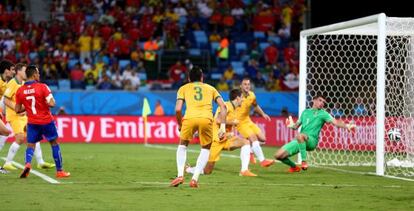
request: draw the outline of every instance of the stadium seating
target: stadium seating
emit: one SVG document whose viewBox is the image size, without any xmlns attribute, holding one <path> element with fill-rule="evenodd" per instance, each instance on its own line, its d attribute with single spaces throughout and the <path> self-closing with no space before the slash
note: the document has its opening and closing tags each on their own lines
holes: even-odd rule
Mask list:
<svg viewBox="0 0 414 211">
<path fill-rule="evenodd" d="M 212 42 L 211 41 L 210 46 L 211 55 L 215 55 L 218 48 L 219 48 L 220 44 L 217 42 Z"/>
<path fill-rule="evenodd" d="M 79 60 L 77 59 L 70 59 L 68 62 L 68 69 L 70 70 L 74 68 L 77 63 L 79 63 Z"/>
<path fill-rule="evenodd" d="M 70 80 L 66 79 L 60 79 L 58 82 L 58 84 L 59 90 L 66 91 L 71 89 Z"/>
<path fill-rule="evenodd" d="M 243 51 L 247 52 L 247 44 L 243 42 L 238 42 L 235 44 L 236 54 L 239 55 L 241 51 Z"/>
<path fill-rule="evenodd" d="M 124 70 L 129 64 L 130 66 L 130 60 L 119 60 L 119 67 L 122 69 L 120 70 Z"/>
<path fill-rule="evenodd" d="M 267 42 L 263 42 L 259 44 L 260 51 L 263 52 L 264 50 L 265 49 L 271 44 Z"/>
<path fill-rule="evenodd" d="M 254 34 L 254 38 L 260 41 L 264 41 L 266 40 L 266 36 L 264 32 L 260 31 L 255 31 Z"/>
<path fill-rule="evenodd" d="M 196 48 L 191 48 L 187 51 L 189 51 L 189 55 L 194 56 L 200 56 L 201 54 L 201 50 Z"/>
</svg>

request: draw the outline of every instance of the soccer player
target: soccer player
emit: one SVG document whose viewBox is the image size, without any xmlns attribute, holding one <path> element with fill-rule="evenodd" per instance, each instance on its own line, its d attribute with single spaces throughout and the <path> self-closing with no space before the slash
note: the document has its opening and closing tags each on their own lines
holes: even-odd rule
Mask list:
<svg viewBox="0 0 414 211">
<path fill-rule="evenodd" d="M 295 124 L 291 116 L 285 121 L 288 127 L 295 130 L 301 127 L 300 133 L 293 140 L 286 144 L 275 153 L 275 158 L 279 160 L 286 165 L 290 166 L 289 171 L 290 173 L 297 172 L 308 169 L 307 158 L 307 151 L 312 151 L 316 148 L 318 144 L 319 136 L 321 129 L 326 122 L 330 123 L 336 126 L 336 127 L 345 128 L 351 131 L 357 126 L 353 123 L 345 123 L 341 120 L 337 120 L 331 116 L 328 112 L 323 109 L 326 102 L 325 96 L 320 95 L 316 95 L 313 99 L 312 104 L 313 102 L 312 108 L 306 109 L 303 111 L 299 119 Z M 302 163 L 301 168 L 297 166 L 294 162 L 289 159 L 289 157 L 297 154 L 300 153 L 302 159 Z"/>
<path fill-rule="evenodd" d="M 213 123 L 212 102 L 215 101 L 219 106 L 221 110 L 220 115 L 220 121 L 219 136 L 222 137 L 225 132 L 225 122 L 227 111 L 223 99 L 215 88 L 207 84 L 203 83 L 203 76 L 202 69 L 198 67 L 193 67 L 189 73 L 188 83 L 180 87 L 177 93 L 176 109 L 176 117 L 180 132 L 180 142 L 178 146 L 176 154 L 177 168 L 178 173 L 176 178 L 171 182 L 170 186 L 176 187 L 184 182 L 184 168 L 186 163 L 187 147 L 195 132 L 198 131 L 200 141 L 201 149 L 194 172 L 192 179 L 189 185 L 194 188 L 198 188 L 198 180 L 200 173 L 204 168 L 209 159 L 210 149 L 213 138 Z M 182 118 L 182 109 L 185 102 L 186 106 L 185 116 Z"/>
<path fill-rule="evenodd" d="M 253 177 L 258 175 L 253 173 L 248 169 L 249 163 L 250 147 L 250 143 L 248 140 L 234 135 L 235 126 L 237 126 L 238 122 L 236 118 L 235 108 L 239 107 L 242 102 L 242 95 L 240 89 L 234 89 L 230 91 L 230 101 L 225 102 L 227 110 L 226 125 L 226 133 L 224 138 L 220 139 L 218 134 L 219 126 L 221 123 L 218 117 L 220 112 L 220 108 L 217 108 L 214 118 L 215 121 L 213 125 L 213 141 L 212 145 L 210 149 L 210 153 L 209 160 L 202 174 L 211 174 L 214 168 L 216 162 L 220 159 L 220 155 L 222 150 L 228 150 L 233 151 L 233 150 L 241 148 L 240 156 L 241 162 L 241 170 L 239 174 L 241 176 L 248 176 Z M 187 166 L 186 171 L 188 173 L 193 173 L 195 168 Z"/>
<path fill-rule="evenodd" d="M 41 141 L 44 136 L 49 143 L 50 143 L 52 150 L 57 172 L 55 177 L 60 178 L 69 177 L 71 173 L 63 171 L 60 147 L 57 141 L 58 135 L 53 116 L 51 115 L 50 108 L 55 106 L 55 101 L 49 87 L 45 84 L 39 82 L 40 76 L 38 68 L 33 65 L 31 65 L 26 68 L 26 73 L 28 80 L 25 84 L 18 89 L 16 93 L 16 97 L 15 112 L 20 113 L 26 111 L 28 117 L 27 132 L 27 137 L 26 162 L 25 167 L 19 178 L 25 178 L 29 175 L 31 168 L 31 162 L 35 149 L 35 145 Z"/>
<path fill-rule="evenodd" d="M 27 117 L 24 111 L 19 113 L 15 111 L 16 93 L 17 89 L 23 84 L 26 77 L 25 71 L 27 66 L 24 64 L 20 63 L 15 66 L 16 73 L 15 77 L 8 82 L 4 94 L 4 102 L 6 105 L 6 120 L 10 125 L 15 135 L 15 141 L 11 145 L 9 149 L 5 164 L 3 166 L 4 169 L 9 170 L 15 170 L 18 169 L 11 164 L 18 150 L 25 139 L 25 130 L 27 122 Z M 50 168 L 54 167 L 54 164 L 48 163 L 43 160 L 40 145 L 40 143 L 36 144 L 35 156 L 38 164 L 38 168 Z"/>
<path fill-rule="evenodd" d="M 0 151 L 4 146 L 8 136 L 10 135 L 10 132 L 3 122 L 3 115 L 5 111 L 5 107 L 3 95 L 5 90 L 6 90 L 6 85 L 9 80 L 14 77 L 15 71 L 15 65 L 11 62 L 8 60 L 2 60 L 0 63 L 0 99 L 1 97 L 0 104 L 1 109 L 0 116 Z M 6 171 L 3 167 L 0 167 L 0 173 L 7 173 L 7 169 Z"/>
<path fill-rule="evenodd" d="M 258 113 L 264 118 L 269 121 L 271 120 L 269 116 L 265 113 L 257 103 L 255 94 L 251 90 L 250 78 L 243 78 L 242 82 L 240 86 L 242 91 L 243 97 L 243 102 L 240 107 L 236 108 L 237 118 L 240 122 L 237 126 L 237 130 L 244 138 L 248 139 L 251 143 L 251 151 L 256 155 L 259 160 L 262 167 L 267 167 L 274 164 L 274 160 L 269 159 L 265 159 L 261 146 L 259 141 L 263 142 L 267 141 L 265 135 L 262 133 L 260 128 L 250 119 L 250 115 L 251 107 L 254 107 L 254 111 Z M 250 159 L 253 164 L 255 161 L 253 154 L 251 154 Z"/>
</svg>

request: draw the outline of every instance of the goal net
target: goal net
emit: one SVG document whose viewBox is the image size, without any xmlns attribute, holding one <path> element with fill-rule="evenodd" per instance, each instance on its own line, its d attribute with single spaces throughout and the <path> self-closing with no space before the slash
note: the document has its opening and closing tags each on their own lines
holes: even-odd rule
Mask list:
<svg viewBox="0 0 414 211">
<path fill-rule="evenodd" d="M 311 98 L 317 94 L 323 94 L 327 99 L 327 109 L 334 117 L 342 119 L 346 122 L 353 121 L 359 126 L 355 132 L 351 132 L 326 124 L 321 133 L 318 148 L 313 152 L 309 153 L 309 163 L 315 165 L 325 165 L 359 171 L 370 172 L 374 171 L 379 175 L 414 177 L 414 18 L 396 18 L 386 17 L 384 13 L 354 20 L 308 30 L 301 31 L 301 53 L 300 111 L 311 106 Z M 387 131 L 392 128 L 399 128 L 402 136 L 398 139 L 387 137 Z"/>
</svg>

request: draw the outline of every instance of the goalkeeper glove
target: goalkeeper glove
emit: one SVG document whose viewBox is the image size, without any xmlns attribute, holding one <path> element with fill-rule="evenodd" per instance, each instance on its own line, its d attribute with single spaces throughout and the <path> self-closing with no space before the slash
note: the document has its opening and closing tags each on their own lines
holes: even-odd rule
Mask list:
<svg viewBox="0 0 414 211">
<path fill-rule="evenodd" d="M 287 127 L 292 129 L 296 129 L 295 126 L 295 122 L 293 120 L 292 116 L 289 116 L 286 120 L 286 125 Z"/>
<path fill-rule="evenodd" d="M 354 122 L 354 121 L 349 122 L 351 123 L 346 124 L 346 128 L 350 131 L 354 130 L 357 126 L 356 125 Z"/>
</svg>

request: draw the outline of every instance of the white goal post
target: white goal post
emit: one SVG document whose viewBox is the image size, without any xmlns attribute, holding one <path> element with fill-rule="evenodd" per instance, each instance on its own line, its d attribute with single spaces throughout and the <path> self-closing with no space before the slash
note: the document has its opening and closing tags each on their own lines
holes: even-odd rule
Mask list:
<svg viewBox="0 0 414 211">
<path fill-rule="evenodd" d="M 383 13 L 353 20 L 301 31 L 300 36 L 300 75 L 299 98 L 299 114 L 306 108 L 311 106 L 311 97 L 317 94 L 322 94 L 328 99 L 327 109 L 334 116 L 347 122 L 355 121 L 359 128 L 353 133 L 327 125 L 322 131 L 317 149 L 309 154 L 309 163 L 313 165 L 326 165 L 366 172 L 375 171 L 375 175 L 380 175 L 410 177 L 414 177 L 414 18 L 402 18 L 388 17 Z M 401 132 L 401 140 L 392 140 L 386 135 L 389 128 L 399 128 Z"/>
</svg>

